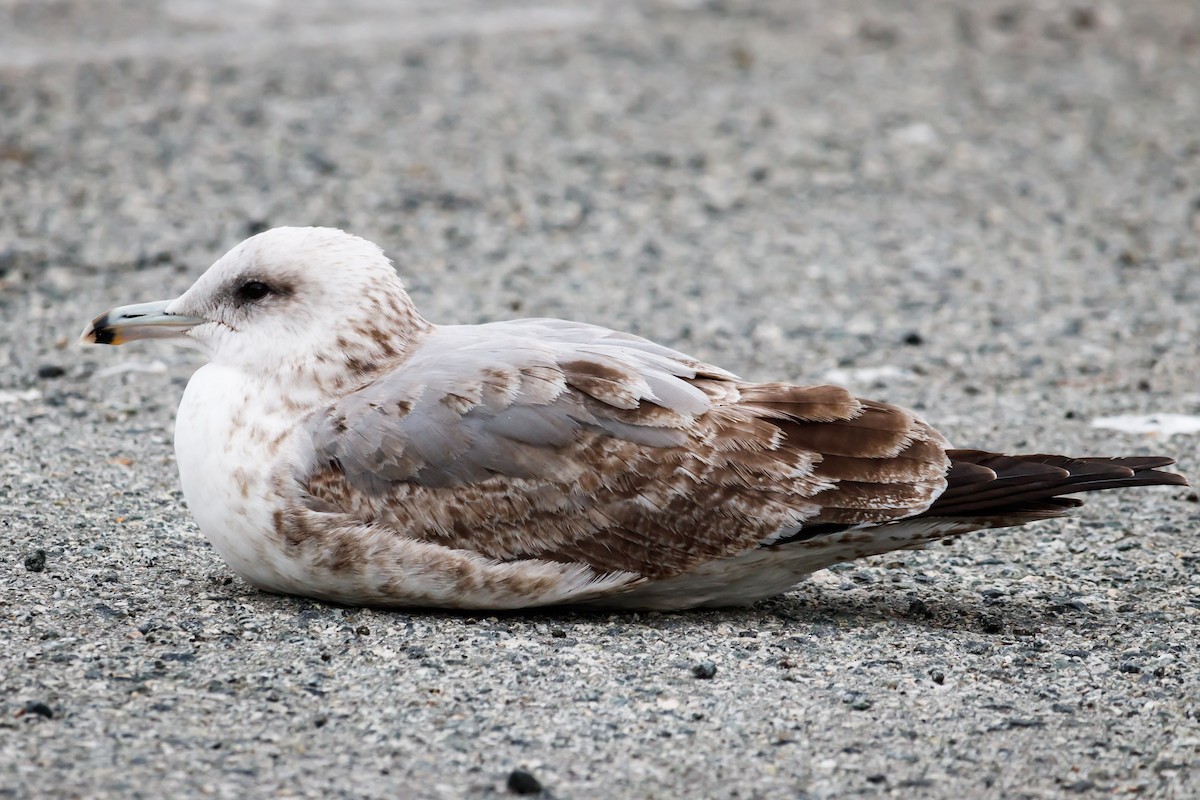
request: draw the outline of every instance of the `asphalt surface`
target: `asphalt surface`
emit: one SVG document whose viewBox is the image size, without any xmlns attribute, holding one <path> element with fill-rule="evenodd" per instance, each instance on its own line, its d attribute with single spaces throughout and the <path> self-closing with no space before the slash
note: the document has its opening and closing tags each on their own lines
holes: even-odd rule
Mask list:
<svg viewBox="0 0 1200 800">
<path fill-rule="evenodd" d="M 861 393 L 917 407 L 960 446 L 1093 454 L 1169 453 L 1196 480 L 1200 437 L 1119 433 L 1090 426 L 1101 415 L 1200 412 L 1200 6 L 1192 2 L 622 2 L 288 3 L 121 0 L 0 1 L 0 797 L 488 797 L 541 787 L 553 798 L 1195 796 L 1200 793 L 1200 505 L 1193 490 L 1163 489 L 1104 494 L 1068 521 L 967 537 L 951 547 L 879 557 L 821 573 L 789 595 L 745 611 L 639 615 L 382 613 L 259 594 L 234 577 L 198 533 L 181 500 L 171 449 L 173 413 L 196 356 L 165 344 L 82 350 L 74 341 L 89 318 L 114 305 L 173 296 L 248 232 L 280 224 L 338 225 L 384 245 L 430 319 L 457 323 L 521 316 L 566 316 L 636 331 L 757 379 L 845 380 Z"/>
</svg>

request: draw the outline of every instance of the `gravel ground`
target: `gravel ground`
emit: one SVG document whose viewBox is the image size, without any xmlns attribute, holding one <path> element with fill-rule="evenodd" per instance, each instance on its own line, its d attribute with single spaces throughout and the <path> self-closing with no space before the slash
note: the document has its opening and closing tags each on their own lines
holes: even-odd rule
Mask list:
<svg viewBox="0 0 1200 800">
<path fill-rule="evenodd" d="M 538 789 L 553 797 L 1047 797 L 1116 794 L 1183 798 L 1200 794 L 1200 508 L 1194 490 L 1158 489 L 1105 494 L 1067 522 L 975 535 L 948 547 L 872 559 L 821 573 L 789 595 L 744 611 L 642 615 L 382 613 L 259 594 L 234 577 L 197 532 L 182 503 L 171 450 L 173 412 L 196 357 L 161 343 L 85 351 L 73 343 L 86 320 L 115 304 L 173 296 L 246 233 L 281 224 L 339 225 L 385 245 L 431 319 L 464 322 L 519 316 L 567 316 L 636 331 L 759 379 L 844 380 L 861 392 L 917 407 L 961 445 L 1101 454 L 1170 453 L 1196 479 L 1200 437 L 1135 435 L 1092 428 L 1098 415 L 1200 411 L 1200 8 L 1191 0 L 1063 5 L 1050 0 L 862 2 L 374 2 L 287 4 L 257 0 L 0 0 L 0 784 L 0 797 L 484 797 Z"/>
</svg>

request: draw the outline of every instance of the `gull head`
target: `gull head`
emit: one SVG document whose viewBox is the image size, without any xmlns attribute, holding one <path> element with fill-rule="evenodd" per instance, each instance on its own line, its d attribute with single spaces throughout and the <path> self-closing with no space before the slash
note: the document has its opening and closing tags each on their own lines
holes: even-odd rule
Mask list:
<svg viewBox="0 0 1200 800">
<path fill-rule="evenodd" d="M 242 242 L 213 264 L 189 289 L 176 299 L 118 307 L 96 318 L 81 335 L 84 343 L 117 344 L 144 338 L 176 338 L 202 349 L 213 363 L 259 373 L 301 373 L 317 369 L 334 378 L 341 372 L 361 374 L 401 358 L 431 327 L 417 312 L 390 262 L 377 245 L 336 229 L 283 227 L 265 231 Z"/>
</svg>

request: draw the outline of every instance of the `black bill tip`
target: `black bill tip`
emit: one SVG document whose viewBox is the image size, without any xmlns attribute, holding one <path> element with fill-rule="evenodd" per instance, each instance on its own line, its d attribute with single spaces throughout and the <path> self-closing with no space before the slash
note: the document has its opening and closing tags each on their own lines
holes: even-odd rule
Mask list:
<svg viewBox="0 0 1200 800">
<path fill-rule="evenodd" d="M 86 342 L 105 345 L 114 344 L 115 336 L 114 330 L 108 326 L 108 315 L 107 313 L 95 318 L 81 339 Z"/>
</svg>

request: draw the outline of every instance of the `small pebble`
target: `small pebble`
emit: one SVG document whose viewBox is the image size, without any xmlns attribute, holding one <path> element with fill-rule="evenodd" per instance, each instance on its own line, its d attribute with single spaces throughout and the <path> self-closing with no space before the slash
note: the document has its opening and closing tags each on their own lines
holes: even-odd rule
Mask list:
<svg viewBox="0 0 1200 800">
<path fill-rule="evenodd" d="M 1011 718 L 1006 722 L 1010 728 L 1040 728 L 1045 727 L 1045 723 L 1041 720 L 1020 718 Z"/>
<path fill-rule="evenodd" d="M 943 685 L 945 680 L 945 675 L 943 671 L 935 669 L 929 672 L 929 674 L 932 681 L 936 684 Z"/>
<path fill-rule="evenodd" d="M 506 786 L 509 792 L 520 795 L 533 795 L 543 792 L 543 785 L 529 771 L 517 768 L 511 771 L 507 779 Z"/>
<path fill-rule="evenodd" d="M 48 379 L 57 378 L 65 375 L 66 371 L 63 367 L 51 364 L 43 364 L 37 368 L 37 377 L 44 379 Z"/>
<path fill-rule="evenodd" d="M 843 698 L 843 702 L 855 710 L 867 710 L 872 707 L 873 702 L 863 694 L 856 692 L 850 692 Z"/>
<path fill-rule="evenodd" d="M 42 549 L 38 549 L 28 554 L 24 557 L 24 565 L 27 570 L 31 572 L 44 572 L 46 565 L 46 552 Z"/>
<path fill-rule="evenodd" d="M 931 618 L 933 615 L 927 604 L 922 599 L 913 599 L 910 603 L 905 613 L 906 618 Z"/>
<path fill-rule="evenodd" d="M 710 679 L 714 677 L 717 671 L 716 665 L 711 661 L 706 660 L 697 664 L 692 667 L 692 672 L 695 677 L 699 679 Z"/>
<path fill-rule="evenodd" d="M 24 716 L 33 715 L 48 719 L 54 719 L 54 713 L 50 706 L 43 702 L 39 701 L 31 701 L 25 705 L 21 713 Z"/>
</svg>

